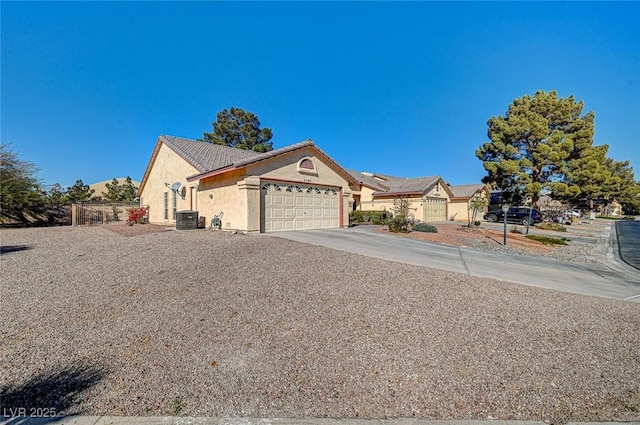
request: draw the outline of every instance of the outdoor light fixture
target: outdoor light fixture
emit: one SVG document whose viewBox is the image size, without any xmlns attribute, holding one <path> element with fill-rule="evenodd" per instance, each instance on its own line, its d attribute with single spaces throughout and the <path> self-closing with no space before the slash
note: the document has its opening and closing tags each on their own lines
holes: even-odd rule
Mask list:
<svg viewBox="0 0 640 425">
<path fill-rule="evenodd" d="M 508 204 L 506 204 L 502 206 L 503 216 L 504 225 L 503 244 L 505 247 L 507 244 L 507 213 L 510 207 Z"/>
</svg>

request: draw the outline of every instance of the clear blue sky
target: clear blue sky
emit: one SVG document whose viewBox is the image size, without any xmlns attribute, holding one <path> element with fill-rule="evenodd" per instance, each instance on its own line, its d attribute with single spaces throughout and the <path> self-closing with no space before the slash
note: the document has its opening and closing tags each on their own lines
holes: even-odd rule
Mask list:
<svg viewBox="0 0 640 425">
<path fill-rule="evenodd" d="M 218 110 L 235 106 L 254 112 L 274 133 L 274 148 L 282 147 L 309 138 L 346 168 L 412 177 L 439 174 L 452 184 L 478 183 L 485 173 L 474 152 L 487 138 L 487 119 L 505 113 L 512 99 L 540 90 L 557 90 L 562 98 L 572 94 L 596 114 L 595 144 L 610 144 L 609 157 L 630 161 L 640 179 L 640 3 L 520 2 L 507 3 L 411 2 L 238 3 L 214 2 L 1 2 L 1 116 L 2 144 L 10 143 L 22 159 L 34 162 L 42 169 L 37 176 L 46 184 L 72 185 L 78 178 L 87 183 L 128 175 L 140 181 L 157 137 L 160 133 L 196 139 L 209 130 Z"/>
</svg>

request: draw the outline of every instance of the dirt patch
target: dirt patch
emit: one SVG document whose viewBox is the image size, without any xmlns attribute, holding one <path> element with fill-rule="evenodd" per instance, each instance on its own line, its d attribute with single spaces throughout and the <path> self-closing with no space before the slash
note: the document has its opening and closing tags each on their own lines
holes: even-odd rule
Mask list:
<svg viewBox="0 0 640 425">
<path fill-rule="evenodd" d="M 469 228 L 457 223 L 443 223 L 433 225 L 438 229 L 437 233 L 416 232 L 406 233 L 396 233 L 397 236 L 426 241 L 456 246 L 466 246 L 469 244 L 464 240 L 474 239 L 496 244 L 503 245 L 503 232 L 484 228 Z M 512 233 L 508 227 L 507 244 L 513 248 L 534 252 L 543 253 L 552 251 L 555 247 L 545 245 L 540 242 L 527 239 L 525 235 L 518 233 Z M 375 231 L 382 233 L 391 233 L 385 228 L 380 228 Z"/>
</svg>

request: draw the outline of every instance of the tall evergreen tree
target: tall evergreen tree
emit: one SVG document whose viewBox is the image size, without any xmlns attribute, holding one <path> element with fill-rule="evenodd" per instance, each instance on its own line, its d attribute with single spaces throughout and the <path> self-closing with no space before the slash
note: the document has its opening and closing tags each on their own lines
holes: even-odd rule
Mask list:
<svg viewBox="0 0 640 425">
<path fill-rule="evenodd" d="M 127 176 L 124 183 L 122 185 L 122 189 L 121 202 L 130 202 L 134 201 L 137 197 L 137 193 L 138 187 L 133 184 L 130 176 Z"/>
<path fill-rule="evenodd" d="M 105 188 L 106 186 L 107 192 L 102 193 L 102 197 L 104 201 L 113 203 L 120 202 L 122 197 L 122 187 L 116 178 L 113 178 L 111 183 L 106 183 Z"/>
<path fill-rule="evenodd" d="M 536 206 L 542 191 L 554 190 L 577 196 L 581 188 L 565 180 L 566 162 L 576 150 L 588 149 L 591 145 L 594 132 L 594 115 L 592 111 L 582 115 L 583 101 L 576 102 L 573 96 L 566 98 L 558 98 L 557 92 L 537 91 L 533 97 L 527 95 L 516 99 L 509 106 L 505 116 L 491 117 L 488 122 L 488 136 L 490 141 L 483 144 L 476 152 L 476 156 L 483 161 L 483 165 L 488 174 L 482 181 L 502 190 L 507 202 L 514 202 L 526 195 L 530 196 Z"/>
<path fill-rule="evenodd" d="M 66 204 L 68 200 L 66 191 L 59 183 L 55 183 L 46 193 L 46 201 L 48 205 L 53 206 L 61 206 Z"/>
<path fill-rule="evenodd" d="M 216 144 L 234 147 L 239 149 L 252 150 L 256 152 L 265 152 L 273 150 L 270 140 L 273 136 L 271 129 L 267 128 L 260 129 L 261 123 L 256 115 L 240 108 L 231 107 L 229 110 L 225 109 L 217 114 L 216 121 L 212 123 L 213 129 L 212 133 L 204 133 L 204 138 L 200 140 Z"/>
<path fill-rule="evenodd" d="M 86 186 L 80 178 L 73 186 L 67 188 L 67 199 L 69 203 L 85 202 L 91 200 L 92 197 L 95 191 L 87 185 Z"/>
</svg>

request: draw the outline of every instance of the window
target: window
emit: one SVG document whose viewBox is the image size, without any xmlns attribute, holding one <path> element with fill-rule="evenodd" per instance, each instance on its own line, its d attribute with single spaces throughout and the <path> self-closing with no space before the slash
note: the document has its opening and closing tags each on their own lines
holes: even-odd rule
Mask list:
<svg viewBox="0 0 640 425">
<path fill-rule="evenodd" d="M 168 192 L 164 192 L 164 220 L 168 220 Z"/>
<path fill-rule="evenodd" d="M 177 203 L 177 190 L 173 190 L 175 191 L 172 191 L 173 195 L 172 204 L 172 215 L 174 221 L 176 219 Z"/>
</svg>

